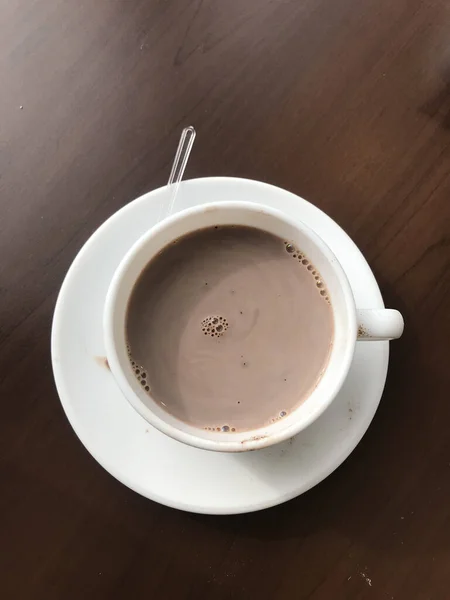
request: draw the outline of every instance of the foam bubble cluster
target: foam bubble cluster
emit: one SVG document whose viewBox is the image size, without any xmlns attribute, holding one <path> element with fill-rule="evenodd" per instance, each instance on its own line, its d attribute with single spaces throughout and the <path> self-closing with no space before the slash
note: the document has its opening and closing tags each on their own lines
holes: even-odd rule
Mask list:
<svg viewBox="0 0 450 600">
<path fill-rule="evenodd" d="M 314 266 L 303 253 L 290 242 L 286 241 L 284 243 L 286 251 L 289 254 L 295 259 L 314 277 L 318 290 L 321 296 L 329 303 L 330 303 L 329 295 L 324 283 L 319 273 Z"/>
<path fill-rule="evenodd" d="M 219 337 L 223 335 L 228 328 L 228 321 L 224 317 L 220 316 L 209 316 L 202 320 L 201 324 L 204 335 L 208 335 L 212 337 Z"/>
<path fill-rule="evenodd" d="M 145 368 L 137 363 L 133 358 L 131 354 L 131 350 L 129 345 L 127 345 L 127 350 L 129 361 L 136 378 L 142 387 L 146 392 L 150 392 L 150 388 Z"/>
<path fill-rule="evenodd" d="M 203 428 L 207 431 L 222 432 L 228 433 L 229 432 L 234 432 L 237 430 L 233 427 L 228 426 L 230 425 L 224 425 L 220 427 L 207 427 Z"/>
<path fill-rule="evenodd" d="M 288 414 L 286 410 L 281 410 L 277 416 L 271 419 L 272 423 L 274 423 L 287 416 L 287 414 Z"/>
</svg>

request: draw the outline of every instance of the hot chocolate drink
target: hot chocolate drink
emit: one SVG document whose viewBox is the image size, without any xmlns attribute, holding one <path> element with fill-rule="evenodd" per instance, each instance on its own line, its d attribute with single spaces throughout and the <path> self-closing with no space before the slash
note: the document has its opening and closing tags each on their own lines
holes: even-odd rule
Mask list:
<svg viewBox="0 0 450 600">
<path fill-rule="evenodd" d="M 128 305 L 126 327 L 131 365 L 143 389 L 167 411 L 179 419 L 196 427 L 227 432 L 252 430 L 283 418 L 307 398 L 318 383 L 328 363 L 334 335 L 333 313 L 326 286 L 319 273 L 304 254 L 290 243 L 262 230 L 241 226 L 217 226 L 195 231 L 171 243 L 149 262 L 136 282 Z"/>
</svg>

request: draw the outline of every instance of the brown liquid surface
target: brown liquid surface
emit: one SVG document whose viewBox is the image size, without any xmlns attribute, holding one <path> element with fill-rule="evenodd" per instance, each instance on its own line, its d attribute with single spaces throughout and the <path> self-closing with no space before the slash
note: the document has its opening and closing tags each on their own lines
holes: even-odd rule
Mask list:
<svg viewBox="0 0 450 600">
<path fill-rule="evenodd" d="M 202 428 L 235 431 L 251 430 L 266 425 L 288 414 L 307 398 L 318 382 L 328 362 L 334 331 L 333 317 L 326 290 L 318 272 L 299 251 L 279 238 L 257 229 L 239 226 L 224 226 L 204 229 L 183 237 L 167 247 L 148 264 L 135 285 L 128 308 L 126 332 L 137 376 L 148 393 L 170 413 L 187 423 Z"/>
</svg>

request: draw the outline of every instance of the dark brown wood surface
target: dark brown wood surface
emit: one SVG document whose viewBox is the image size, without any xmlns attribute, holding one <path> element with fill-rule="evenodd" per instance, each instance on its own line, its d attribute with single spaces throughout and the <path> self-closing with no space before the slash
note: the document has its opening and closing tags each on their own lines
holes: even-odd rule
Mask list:
<svg viewBox="0 0 450 600">
<path fill-rule="evenodd" d="M 442 0 L 0 0 L 0 597 L 5 600 L 142 599 L 363 599 L 448 600 L 450 596 L 450 390 L 449 341 L 450 119 L 450 3 Z M 255 514 L 220 518 L 181 513 L 144 499 L 111 478 L 84 449 L 65 418 L 53 382 L 49 350 L 51 320 L 58 289 L 75 254 L 103 220 L 137 196 L 165 183 L 182 126 L 194 124 L 199 134 L 186 176 L 234 175 L 262 180 L 288 189 L 310 200 L 337 220 L 360 246 L 377 276 L 387 304 L 402 310 L 407 325 L 403 339 L 392 345 L 390 372 L 381 406 L 365 438 L 345 464 L 315 489 L 283 506 Z"/>
</svg>

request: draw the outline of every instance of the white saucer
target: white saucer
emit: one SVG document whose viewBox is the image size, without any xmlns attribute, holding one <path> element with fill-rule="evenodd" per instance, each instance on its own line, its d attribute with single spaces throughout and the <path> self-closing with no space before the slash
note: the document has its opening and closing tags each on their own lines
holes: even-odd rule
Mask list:
<svg viewBox="0 0 450 600">
<path fill-rule="evenodd" d="M 388 342 L 358 342 L 354 361 L 344 387 L 329 409 L 312 425 L 290 441 L 264 450 L 235 454 L 223 454 L 196 449 L 177 442 L 154 429 L 141 418 L 123 397 L 105 363 L 102 324 L 103 303 L 113 273 L 124 254 L 137 239 L 156 222 L 160 202 L 165 192 L 163 188 L 149 193 L 130 203 L 107 220 L 91 237 L 76 257 L 63 283 L 55 310 L 52 334 L 52 358 L 55 380 L 64 410 L 77 435 L 94 458 L 111 474 L 130 488 L 154 501 L 176 508 L 199 513 L 226 514 L 249 512 L 273 506 L 301 494 L 324 479 L 348 457 L 365 433 L 379 404 L 387 373 L 389 350 Z M 176 210 L 212 201 L 241 200 L 263 203 L 296 216 L 319 233 L 337 256 L 347 274 L 359 308 L 380 308 L 384 306 L 376 280 L 358 248 L 337 224 L 317 208 L 291 193 L 263 183 L 233 178 L 207 178 L 184 182 L 180 187 Z"/>
</svg>

